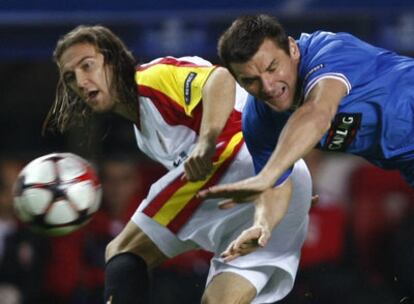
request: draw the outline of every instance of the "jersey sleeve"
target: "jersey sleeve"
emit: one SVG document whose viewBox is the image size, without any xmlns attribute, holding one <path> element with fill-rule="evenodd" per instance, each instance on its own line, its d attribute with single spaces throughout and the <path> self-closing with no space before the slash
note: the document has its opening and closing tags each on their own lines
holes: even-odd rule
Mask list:
<svg viewBox="0 0 414 304">
<path fill-rule="evenodd" d="M 372 59 L 372 57 L 375 48 L 349 34 L 344 33 L 317 32 L 312 34 L 303 34 L 298 42 L 301 47 L 301 58 L 300 75 L 303 81 L 304 95 L 305 97 L 319 81 L 326 78 L 333 78 L 343 82 L 347 89 L 348 95 L 353 87 L 361 81 L 361 79 L 366 79 L 372 77 L 369 63 Z"/>
<path fill-rule="evenodd" d="M 148 96 L 161 100 L 163 104 L 167 104 L 173 107 L 178 111 L 183 111 L 187 117 L 192 117 L 194 110 L 202 100 L 202 90 L 209 76 L 215 68 L 211 63 L 199 57 L 183 57 L 179 58 L 169 57 L 165 57 L 153 61 L 140 67 L 137 71 L 135 79 L 137 84 L 140 95 Z"/>
</svg>

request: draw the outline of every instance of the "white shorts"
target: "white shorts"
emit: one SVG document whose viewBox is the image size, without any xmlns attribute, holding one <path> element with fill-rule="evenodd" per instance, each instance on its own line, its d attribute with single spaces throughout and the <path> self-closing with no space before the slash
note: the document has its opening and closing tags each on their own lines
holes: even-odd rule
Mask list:
<svg viewBox="0 0 414 304">
<path fill-rule="evenodd" d="M 211 262 L 207 285 L 214 276 L 225 271 L 237 273 L 252 283 L 257 291 L 257 295 L 252 303 L 272 303 L 285 297 L 292 289 L 299 262 L 301 248 L 306 235 L 311 197 L 311 177 L 303 160 L 297 162 L 291 175 L 294 187 L 292 201 L 285 217 L 273 232 L 267 246 L 245 256 L 237 258 L 225 264 L 219 256 L 234 239 L 245 229 L 251 226 L 253 221 L 254 204 L 243 204 L 227 210 L 218 209 L 217 204 L 221 199 L 209 199 L 202 202 L 189 216 L 187 206 L 179 206 L 182 197 L 189 201 L 188 205 L 194 205 L 194 200 L 190 199 L 184 194 L 171 199 L 171 191 L 165 190 L 172 187 L 178 193 L 175 183 L 183 173 L 183 167 L 181 166 L 169 172 L 152 186 L 148 195 L 132 217 L 132 221 L 147 234 L 165 255 L 172 257 L 192 249 L 200 248 L 216 253 Z M 220 179 L 218 183 L 229 183 L 254 175 L 251 157 L 244 144 Z M 171 216 L 171 210 L 178 205 L 182 212 Z M 156 213 L 150 205 L 157 205 Z M 170 201 L 163 207 L 161 202 Z"/>
</svg>

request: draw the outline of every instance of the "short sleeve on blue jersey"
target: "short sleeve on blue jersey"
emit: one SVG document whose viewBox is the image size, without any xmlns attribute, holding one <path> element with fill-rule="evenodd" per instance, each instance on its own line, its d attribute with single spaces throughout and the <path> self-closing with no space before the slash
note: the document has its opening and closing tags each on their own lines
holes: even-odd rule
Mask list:
<svg viewBox="0 0 414 304">
<path fill-rule="evenodd" d="M 361 120 L 358 128 L 354 129 L 353 140 L 348 143 L 344 152 L 360 155 L 377 164 L 381 163 L 383 167 L 389 167 L 384 161 L 414 151 L 414 93 L 414 60 L 387 50 L 371 45 L 347 33 L 331 33 L 319 31 L 311 34 L 302 34 L 297 42 L 301 53 L 301 59 L 298 77 L 301 83 L 305 96 L 317 82 L 326 77 L 336 77 L 348 85 L 348 95 L 343 98 L 338 108 L 337 115 L 343 115 L 347 117 L 360 116 Z M 326 146 L 327 132 L 321 141 L 321 146 Z M 335 130 L 330 129 L 329 133 L 335 137 Z"/>
<path fill-rule="evenodd" d="M 316 83 L 323 78 L 334 78 L 342 81 L 346 86 L 349 94 L 353 86 L 357 85 L 361 80 L 368 81 L 376 74 L 371 70 L 374 65 L 370 63 L 377 54 L 380 49 L 368 44 L 349 34 L 345 33 L 334 33 L 318 31 L 312 34 L 302 34 L 298 42 L 301 53 L 301 62 L 299 71 L 300 77 L 303 81 L 304 93 L 306 96 Z M 389 51 L 382 50 L 384 53 Z"/>
</svg>

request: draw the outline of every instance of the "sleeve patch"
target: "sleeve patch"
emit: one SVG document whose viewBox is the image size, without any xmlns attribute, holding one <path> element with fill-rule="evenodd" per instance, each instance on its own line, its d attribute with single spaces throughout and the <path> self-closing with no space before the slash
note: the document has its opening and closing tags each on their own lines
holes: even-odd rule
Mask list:
<svg viewBox="0 0 414 304">
<path fill-rule="evenodd" d="M 215 68 L 215 66 L 208 67 L 206 66 L 181 66 L 165 64 L 156 64 L 146 69 L 136 73 L 136 82 L 138 86 L 145 86 L 161 93 L 166 96 L 176 104 L 183 109 L 187 116 L 191 117 L 194 110 L 202 100 L 202 90 L 206 81 L 211 73 Z"/>
<path fill-rule="evenodd" d="M 184 97 L 186 105 L 189 105 L 191 101 L 191 85 L 197 74 L 196 72 L 190 72 L 186 78 L 185 80 L 184 87 Z"/>
</svg>

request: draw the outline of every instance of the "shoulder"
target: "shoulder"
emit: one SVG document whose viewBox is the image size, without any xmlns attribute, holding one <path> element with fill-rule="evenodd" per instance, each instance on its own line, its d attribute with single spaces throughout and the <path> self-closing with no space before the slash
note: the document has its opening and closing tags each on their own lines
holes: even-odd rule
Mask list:
<svg viewBox="0 0 414 304">
<path fill-rule="evenodd" d="M 303 34 L 298 41 L 301 54 L 299 73 L 299 78 L 301 79 L 305 97 L 316 83 L 324 78 L 334 78 L 340 80 L 346 85 L 348 94 L 354 85 L 358 83 L 359 79 L 366 77 L 371 72 L 366 62 L 374 62 L 375 58 L 378 53 L 378 49 L 367 43 L 348 33 L 339 33 L 323 32 L 322 31 L 309 34 Z"/>
<path fill-rule="evenodd" d="M 162 81 L 171 78 L 171 80 L 178 80 L 182 78 L 186 79 L 189 75 L 193 77 L 197 74 L 202 74 L 200 75 L 209 74 L 215 67 L 209 61 L 197 56 L 187 56 L 178 58 L 169 56 L 155 59 L 138 67 L 136 71 L 136 80 L 138 84 L 150 82 Z"/>
<path fill-rule="evenodd" d="M 342 44 L 340 43 L 352 42 L 350 43 L 362 42 L 361 40 L 349 33 L 344 32 L 340 32 L 334 33 L 336 32 L 322 31 L 317 31 L 312 33 L 302 33 L 297 41 L 300 46 L 308 48 L 318 48 L 337 43 Z"/>
<path fill-rule="evenodd" d="M 306 61 L 310 62 L 316 58 L 323 58 L 328 61 L 330 57 L 334 62 L 345 59 L 351 59 L 355 57 L 355 55 L 362 55 L 376 50 L 376 48 L 349 33 L 342 32 L 336 33 L 323 31 L 319 31 L 309 34 L 303 33 L 297 41 L 299 47 L 301 52 L 301 61 Z"/>
<path fill-rule="evenodd" d="M 141 72 L 155 69 L 159 68 L 163 66 L 168 67 L 210 67 L 213 65 L 209 61 L 197 56 L 188 56 L 176 58 L 177 57 L 168 56 L 166 57 L 157 58 L 149 62 L 140 65 L 137 70 Z"/>
</svg>

